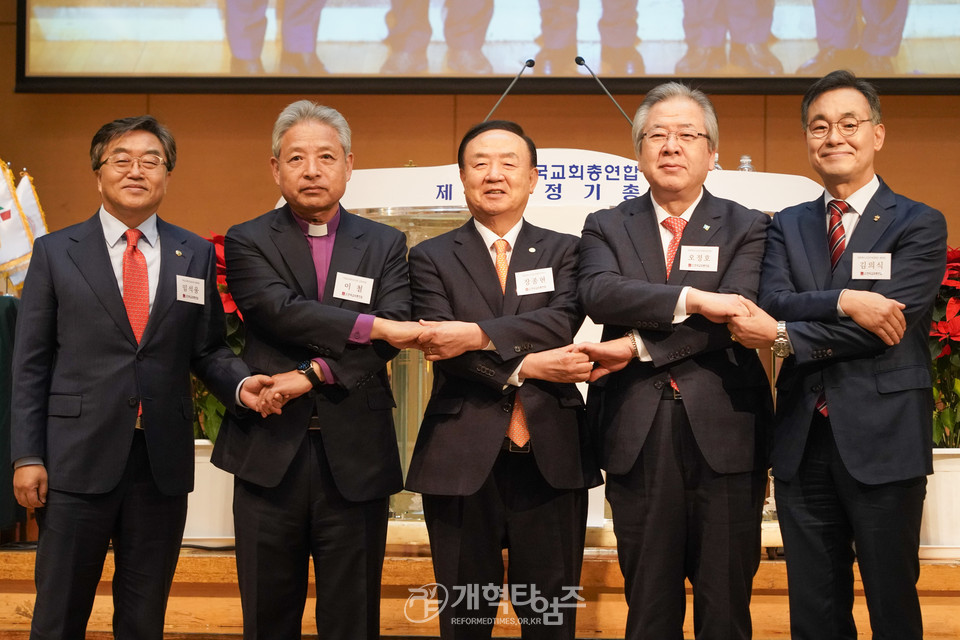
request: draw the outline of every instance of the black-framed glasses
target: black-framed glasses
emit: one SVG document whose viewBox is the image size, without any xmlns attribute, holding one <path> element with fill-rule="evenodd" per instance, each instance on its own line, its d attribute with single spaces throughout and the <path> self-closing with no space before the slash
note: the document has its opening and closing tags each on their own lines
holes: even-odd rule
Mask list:
<svg viewBox="0 0 960 640">
<path fill-rule="evenodd" d="M 149 172 L 157 170 L 164 166 L 165 162 L 163 158 L 155 154 L 145 154 L 139 157 L 134 157 L 125 153 L 118 153 L 107 157 L 101 164 L 101 166 L 105 164 L 120 172 L 125 172 L 131 169 L 137 163 L 141 171 Z"/>
<path fill-rule="evenodd" d="M 656 128 L 644 133 L 640 135 L 641 140 L 646 140 L 655 145 L 660 146 L 665 145 L 671 136 L 675 137 L 678 142 L 682 145 L 691 145 L 701 138 L 709 139 L 709 136 L 705 133 L 698 132 L 693 129 L 683 129 L 676 131 L 670 131 L 660 128 Z"/>
<path fill-rule="evenodd" d="M 842 137 L 850 137 L 856 134 L 861 124 L 865 122 L 872 122 L 871 118 L 863 119 L 858 119 L 849 115 L 835 122 L 831 122 L 821 119 L 811 121 L 806 127 L 806 131 L 813 137 L 818 139 L 822 139 L 828 136 L 833 126 L 835 126 Z"/>
</svg>

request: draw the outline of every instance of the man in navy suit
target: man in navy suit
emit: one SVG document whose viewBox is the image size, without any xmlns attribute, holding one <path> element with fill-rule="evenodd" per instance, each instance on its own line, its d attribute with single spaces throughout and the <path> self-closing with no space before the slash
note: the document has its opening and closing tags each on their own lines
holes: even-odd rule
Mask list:
<svg viewBox="0 0 960 640">
<path fill-rule="evenodd" d="M 719 134 L 716 113 L 707 95 L 678 83 L 667 83 L 650 90 L 637 112 L 632 130 L 640 168 L 651 188 L 645 195 L 588 215 L 581 238 L 579 289 L 586 313 L 603 326 L 604 343 L 579 345 L 598 364 L 588 396 L 588 413 L 598 434 L 601 464 L 607 470 L 606 495 L 610 503 L 628 604 L 627 639 L 682 639 L 686 600 L 684 581 L 687 577 L 693 586 L 695 634 L 700 639 L 751 638 L 750 600 L 753 577 L 759 565 L 761 509 L 766 482 L 768 433 L 773 419 L 769 382 L 756 352 L 733 343 L 723 322 L 748 311 L 737 296 L 756 297 L 768 215 L 711 195 L 703 186 L 717 147 Z"/>
<path fill-rule="evenodd" d="M 425 328 L 418 343 L 434 364 L 434 384 L 408 473 L 407 488 L 422 493 L 436 580 L 442 586 L 440 625 L 442 638 L 489 638 L 501 599 L 513 601 L 525 638 L 573 639 L 586 523 L 587 488 L 601 482 L 586 439 L 582 397 L 573 383 L 587 379 L 592 368 L 588 358 L 570 345 L 583 319 L 576 297 L 577 238 L 534 226 L 522 217 L 537 181 L 536 148 L 517 123 L 488 121 L 470 128 L 459 146 L 458 165 L 472 219 L 458 229 L 419 244 L 409 253 L 415 313 Z M 504 581 L 503 548 L 509 552 L 509 594 L 499 593 Z"/>
<path fill-rule="evenodd" d="M 767 241 L 760 287 L 760 309 L 748 302 L 752 316 L 733 319 L 729 327 L 746 346 L 774 346 L 775 353 L 785 359 L 777 381 L 777 420 L 772 458 L 778 512 L 787 560 L 792 637 L 798 640 L 857 638 L 853 615 L 853 560 L 858 562 L 875 639 L 922 639 L 922 620 L 917 592 L 919 531 L 927 474 L 932 473 L 932 402 L 928 336 L 933 302 L 944 272 L 947 230 L 942 213 L 893 192 L 874 172 L 874 158 L 886 138 L 877 90 L 847 71 L 836 71 L 815 82 L 802 99 L 801 114 L 809 161 L 825 185 L 824 197 L 780 211 L 774 218 Z"/>
<path fill-rule="evenodd" d="M 225 321 L 217 287 L 213 244 L 156 216 L 177 158 L 172 134 L 150 116 L 119 119 L 103 126 L 94 137 L 89 152 L 103 203 L 98 213 L 86 221 L 37 239 L 24 287 L 14 354 L 13 429 L 14 490 L 20 505 L 36 508 L 40 528 L 35 574 L 37 589 L 31 639 L 83 638 L 109 544 L 113 544 L 116 570 L 112 580 L 114 604 L 113 633 L 118 637 L 162 639 L 165 605 L 176 566 L 194 473 L 193 404 L 190 371 L 194 372 L 228 408 L 242 403 L 255 408 L 266 377 L 254 376 L 224 343 Z"/>
<path fill-rule="evenodd" d="M 338 111 L 303 99 L 284 108 L 274 125 L 272 171 L 287 204 L 228 230 L 225 243 L 228 285 L 245 321 L 246 337 L 243 358 L 254 371 L 276 375 L 271 393 L 288 402 L 281 416 L 225 419 L 213 452 L 213 463 L 236 476 L 234 506 L 238 574 L 246 638 L 299 638 L 308 582 L 308 564 L 312 555 L 316 572 L 316 625 L 321 637 L 354 640 L 379 637 L 380 579 L 385 550 L 389 496 L 403 488 L 392 410 L 395 406 L 386 367 L 398 350 L 378 338 L 404 342 L 382 328 L 411 325 L 413 339 L 422 330 L 414 323 L 390 322 L 408 320 L 411 308 L 404 233 L 349 213 L 339 205 L 353 168 L 349 125 Z"/>
</svg>

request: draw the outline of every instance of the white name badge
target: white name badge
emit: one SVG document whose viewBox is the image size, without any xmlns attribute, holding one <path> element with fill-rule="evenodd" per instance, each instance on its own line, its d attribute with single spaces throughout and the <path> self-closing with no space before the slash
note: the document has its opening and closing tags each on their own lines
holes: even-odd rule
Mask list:
<svg viewBox="0 0 960 640">
<path fill-rule="evenodd" d="M 339 271 L 336 276 L 333 297 L 335 298 L 368 304 L 370 303 L 374 284 L 374 279 L 355 275 L 345 274 Z"/>
<path fill-rule="evenodd" d="M 202 305 L 205 305 L 204 287 L 205 283 L 202 279 L 181 275 L 177 275 L 176 281 L 177 297 L 178 301 Z"/>
<path fill-rule="evenodd" d="M 554 291 L 555 287 L 554 284 L 553 271 L 551 267 L 543 268 L 515 273 L 516 281 L 516 290 L 518 296 Z"/>
<path fill-rule="evenodd" d="M 716 272 L 718 270 L 719 252 L 719 246 L 681 246 L 680 251 L 680 261 L 677 268 L 684 271 Z"/>
<path fill-rule="evenodd" d="M 857 280 L 889 280 L 891 277 L 891 267 L 892 259 L 890 253 L 876 253 L 852 252 L 852 273 L 851 278 Z"/>
</svg>

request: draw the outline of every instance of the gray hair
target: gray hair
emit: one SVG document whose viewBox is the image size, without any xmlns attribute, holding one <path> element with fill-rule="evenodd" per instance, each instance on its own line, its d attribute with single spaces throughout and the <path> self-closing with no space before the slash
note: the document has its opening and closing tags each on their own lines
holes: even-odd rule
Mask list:
<svg viewBox="0 0 960 640">
<path fill-rule="evenodd" d="M 656 103 L 677 98 L 687 98 L 700 106 L 703 112 L 709 150 L 713 151 L 717 148 L 719 140 L 719 128 L 717 116 L 713 104 L 705 93 L 697 89 L 693 89 L 679 82 L 668 82 L 654 87 L 645 97 L 635 115 L 632 132 L 635 150 L 639 159 L 644 130 L 650 110 Z"/>
<path fill-rule="evenodd" d="M 349 154 L 351 150 L 351 131 L 349 125 L 343 115 L 335 109 L 305 99 L 293 103 L 284 108 L 278 117 L 273 128 L 272 143 L 272 154 L 279 159 L 282 138 L 289 129 L 298 124 L 305 121 L 313 121 L 328 125 L 336 131 L 340 142 L 345 154 Z"/>
</svg>

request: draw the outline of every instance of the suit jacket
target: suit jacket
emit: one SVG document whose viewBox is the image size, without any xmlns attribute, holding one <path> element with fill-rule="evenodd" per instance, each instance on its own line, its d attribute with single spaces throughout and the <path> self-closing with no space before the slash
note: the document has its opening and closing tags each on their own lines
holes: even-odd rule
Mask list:
<svg viewBox="0 0 960 640">
<path fill-rule="evenodd" d="M 597 211 L 586 218 L 580 245 L 580 296 L 587 314 L 597 323 L 604 323 L 603 340 L 615 339 L 636 328 L 652 357 L 652 362 L 634 361 L 590 386 L 587 410 L 599 436 L 602 466 L 612 473 L 625 474 L 634 464 L 652 424 L 663 389 L 672 375 L 679 387 L 695 439 L 709 466 L 718 473 L 736 473 L 765 467 L 772 408 L 769 382 L 755 351 L 733 343 L 725 325 L 712 323 L 696 314 L 679 324 L 672 324 L 673 313 L 682 288 L 688 285 L 704 291 L 739 294 L 755 300 L 768 215 L 713 196 L 706 189 L 683 234 L 681 246 L 719 246 L 717 271 L 686 271 L 674 266 L 668 281 L 659 229 L 650 193 L 624 202 L 614 209 Z"/>
<path fill-rule="evenodd" d="M 410 258 L 415 317 L 431 320 L 455 320 L 478 323 L 497 349 L 473 351 L 434 364 L 433 389 L 417 439 L 407 478 L 407 489 L 434 495 L 471 495 L 477 491 L 489 475 L 502 447 L 516 396 L 522 399 L 534 457 L 542 476 L 555 488 L 571 489 L 600 484 L 586 440 L 582 397 L 575 385 L 528 379 L 518 388 L 506 383 L 525 355 L 570 344 L 584 319 L 576 299 L 577 238 L 524 223 L 512 252 L 504 295 L 491 256 L 472 220 L 460 228 L 424 242 L 411 249 Z M 517 296 L 515 284 L 516 273 L 551 268 L 555 285 L 553 291 Z"/>
<path fill-rule="evenodd" d="M 833 434 L 842 459 L 853 478 L 868 484 L 885 483 L 932 473 L 932 398 L 928 340 L 932 305 L 944 273 L 947 229 L 941 212 L 893 193 L 883 181 L 861 217 L 835 270 L 831 272 L 826 237 L 826 214 L 823 198 L 784 210 L 775 216 L 768 237 L 760 290 L 760 305 L 780 321 L 785 319 L 794 354 L 786 359 L 777 380 L 777 422 L 774 439 L 773 470 L 777 478 L 791 480 L 801 461 L 815 405 L 822 390 L 826 395 Z M 906 304 L 907 331 L 899 345 L 888 347 L 871 332 L 838 315 L 837 302 L 843 288 L 873 291 Z M 890 280 L 851 279 L 853 252 L 890 253 L 892 264 Z"/>
<path fill-rule="evenodd" d="M 225 323 L 216 281 L 216 259 L 212 243 L 159 219 L 157 223 L 162 254 L 159 281 L 152 310 L 139 346 L 133 334 L 110 259 L 98 214 L 86 221 L 37 239 L 24 287 L 14 355 L 13 459 L 34 456 L 44 459 L 51 489 L 83 493 L 105 493 L 120 482 L 131 446 L 139 404 L 154 478 L 161 492 L 171 495 L 185 494 L 193 489 L 194 467 L 193 404 L 190 374 L 192 369 L 227 407 L 234 407 L 236 387 L 249 371 L 224 343 Z M 176 278 L 181 275 L 204 280 L 204 305 L 183 302 L 176 299 Z"/>
<path fill-rule="evenodd" d="M 229 229 L 225 242 L 228 286 L 244 318 L 246 331 L 243 357 L 253 371 L 270 375 L 293 370 L 300 361 L 323 356 L 334 374 L 337 383 L 324 385 L 288 403 L 280 416 L 227 418 L 220 431 L 212 457 L 213 464 L 250 482 L 270 488 L 278 485 L 302 443 L 311 415 L 320 417 L 323 446 L 338 490 L 349 500 L 358 501 L 387 496 L 402 489 L 402 478 L 392 412 L 395 406 L 386 365 L 399 351 L 381 341 L 362 346 L 348 341 L 358 315 L 364 313 L 396 320 L 409 320 L 411 307 L 404 234 L 390 227 L 342 211 L 322 301 L 318 300 L 316 271 L 307 241 L 287 205 Z M 369 303 L 333 298 L 337 272 L 374 279 Z"/>
</svg>

